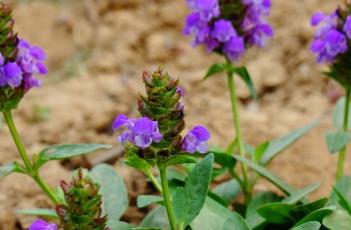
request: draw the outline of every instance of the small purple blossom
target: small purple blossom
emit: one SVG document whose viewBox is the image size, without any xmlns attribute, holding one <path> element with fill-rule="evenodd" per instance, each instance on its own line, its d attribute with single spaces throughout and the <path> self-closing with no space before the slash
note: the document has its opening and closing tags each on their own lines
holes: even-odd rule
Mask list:
<svg viewBox="0 0 351 230">
<path fill-rule="evenodd" d="M 178 86 L 176 90 L 176 94 L 177 93 L 182 97 L 184 97 L 185 93 L 183 88 L 179 86 Z"/>
<path fill-rule="evenodd" d="M 5 57 L 0 53 L 0 87 L 8 86 L 12 88 L 15 88 L 23 86 L 24 90 L 27 91 L 34 87 L 39 87 L 41 83 L 40 80 L 36 79 L 34 75 L 37 74 L 47 74 L 47 68 L 43 62 L 46 58 L 45 54 L 41 48 L 35 46 L 31 46 L 26 40 L 21 39 L 18 44 L 18 53 L 17 57 L 15 61 L 6 61 Z"/>
<path fill-rule="evenodd" d="M 196 46 L 201 44 L 205 46 L 209 52 L 215 50 L 215 51 L 225 55 L 233 61 L 238 59 L 244 54 L 245 48 L 253 46 L 264 47 L 268 38 L 273 37 L 273 30 L 270 24 L 266 21 L 265 17 L 269 14 L 272 3 L 271 0 L 243 0 L 231 3 L 232 4 L 237 4 L 237 9 L 244 9 L 246 12 L 232 12 L 236 15 L 243 15 L 240 17 L 227 15 L 221 15 L 220 9 L 217 14 L 217 8 L 221 9 L 222 2 L 218 0 L 187 0 L 189 7 L 192 11 L 187 18 L 185 24 L 184 35 L 194 35 L 193 44 Z M 205 12 L 209 12 L 212 8 L 212 13 L 203 13 Z"/>
<path fill-rule="evenodd" d="M 57 225 L 55 224 L 49 223 L 41 219 L 38 219 L 34 221 L 31 225 L 28 230 L 57 230 Z"/>
<path fill-rule="evenodd" d="M 343 31 L 339 31 L 338 24 L 340 20 L 337 13 L 335 12 L 329 15 L 318 12 L 313 15 L 311 21 L 311 26 L 318 26 L 314 39 L 310 48 L 313 53 L 315 53 L 317 62 L 321 63 L 325 62 L 330 63 L 334 61 L 338 55 L 345 53 L 348 49 L 347 38 L 351 32 L 351 19 L 348 17 L 347 21 L 343 27 Z"/>
<path fill-rule="evenodd" d="M 117 116 L 112 126 L 114 130 L 116 130 L 124 126 L 128 129 L 122 133 L 117 139 L 123 144 L 128 141 L 141 148 L 146 148 L 152 144 L 153 142 L 157 143 L 161 141 L 163 137 L 159 130 L 157 121 L 153 121 L 146 117 L 135 119 L 130 119 L 126 115 L 122 114 Z"/>
<path fill-rule="evenodd" d="M 208 144 L 207 142 L 210 138 L 210 134 L 207 128 L 201 125 L 198 125 L 191 129 L 186 135 L 183 140 L 182 145 L 182 150 L 191 153 L 199 152 L 200 153 L 206 153 L 208 150 Z"/>
</svg>

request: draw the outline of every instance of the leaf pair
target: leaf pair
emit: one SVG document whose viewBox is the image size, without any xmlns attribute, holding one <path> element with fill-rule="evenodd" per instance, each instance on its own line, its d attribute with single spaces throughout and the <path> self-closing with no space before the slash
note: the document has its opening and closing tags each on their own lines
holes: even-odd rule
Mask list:
<svg viewBox="0 0 351 230">
<path fill-rule="evenodd" d="M 234 67 L 231 63 L 219 63 L 212 65 L 208 70 L 206 75 L 205 75 L 204 79 L 208 79 L 210 77 L 223 72 L 227 72 L 228 75 L 237 74 L 245 83 L 253 99 L 257 99 L 257 93 L 253 83 L 250 75 L 245 66 L 238 67 Z"/>
</svg>

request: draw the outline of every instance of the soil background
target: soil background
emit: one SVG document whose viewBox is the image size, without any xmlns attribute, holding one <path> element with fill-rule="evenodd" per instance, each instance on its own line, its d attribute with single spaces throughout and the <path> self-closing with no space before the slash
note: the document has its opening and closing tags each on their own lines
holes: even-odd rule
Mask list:
<svg viewBox="0 0 351 230">
<path fill-rule="evenodd" d="M 57 186 L 61 179 L 69 179 L 71 169 L 81 166 L 90 166 L 103 161 L 112 162 L 127 184 L 132 205 L 124 216 L 124 220 L 137 224 L 144 215 L 145 210 L 138 210 L 133 204 L 137 195 L 154 192 L 139 173 L 123 165 L 119 156 L 120 147 L 110 127 L 114 117 L 120 113 L 137 116 L 136 101 L 138 94 L 143 88 L 141 78 L 143 70 L 151 71 L 162 65 L 172 76 L 180 78 L 185 91 L 186 119 L 188 128 L 196 124 L 205 124 L 212 132 L 211 144 L 226 146 L 234 135 L 232 127 L 231 111 L 225 76 L 218 76 L 205 81 L 200 81 L 210 65 L 222 59 L 217 55 L 207 54 L 203 49 L 190 47 L 190 38 L 182 37 L 182 29 L 187 10 L 184 0 L 43 0 L 9 1 L 13 5 L 16 28 L 20 36 L 37 45 L 43 47 L 47 54 L 50 73 L 45 79 L 42 87 L 31 91 L 26 95 L 15 114 L 15 119 L 28 152 L 34 154 L 47 145 L 63 143 L 107 143 L 116 146 L 113 150 L 63 162 L 50 162 L 40 171 L 52 186 Z M 321 122 L 316 128 L 273 161 L 269 169 L 296 187 L 301 187 L 313 182 L 321 181 L 321 187 L 311 198 L 329 194 L 333 185 L 337 156 L 328 153 L 324 140 L 325 133 L 333 129 L 331 116 L 336 99 L 342 95 L 341 89 L 321 74 L 325 67 L 316 65 L 309 48 L 313 35 L 313 30 L 309 24 L 311 14 L 316 11 L 331 12 L 341 1 L 319 0 L 273 0 L 273 9 L 269 19 L 275 28 L 275 36 L 264 49 L 251 49 L 240 63 L 247 65 L 259 94 L 259 101 L 252 101 L 242 81 L 237 82 L 241 103 L 241 114 L 244 137 L 248 143 L 256 145 L 270 139 L 276 138 L 317 119 Z M 22 175 L 13 174 L 0 181 L 0 230 L 25 229 L 34 218 L 16 214 L 15 209 L 39 207 L 48 207 L 48 200 L 30 179 Z M 17 159 L 17 152 L 6 125 L 0 119 L 0 165 Z M 263 180 L 256 187 L 257 191 L 274 188 Z M 350 172 L 350 157 L 348 157 L 346 169 Z"/>
</svg>

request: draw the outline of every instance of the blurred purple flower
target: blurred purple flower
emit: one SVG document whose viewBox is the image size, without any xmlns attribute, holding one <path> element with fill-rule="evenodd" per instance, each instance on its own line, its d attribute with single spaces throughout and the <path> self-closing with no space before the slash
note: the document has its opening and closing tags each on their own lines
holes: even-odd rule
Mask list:
<svg viewBox="0 0 351 230">
<path fill-rule="evenodd" d="M 185 93 L 183 88 L 179 86 L 178 86 L 176 90 L 176 93 L 180 94 L 181 97 L 184 97 Z"/>
<path fill-rule="evenodd" d="M 13 62 L 9 62 L 1 67 L 0 68 L 0 86 L 3 86 L 1 87 L 8 85 L 13 88 L 15 88 L 21 85 L 22 77 L 22 72 L 21 68 L 15 63 Z"/>
<path fill-rule="evenodd" d="M 340 20 L 338 16 L 337 12 L 328 15 L 318 12 L 312 16 L 311 23 L 312 26 L 318 26 L 315 36 L 310 48 L 313 53 L 315 53 L 316 59 L 319 64 L 325 62 L 330 63 L 334 61 L 339 54 L 345 53 L 348 49 L 347 39 L 349 32 L 351 36 L 351 19 L 348 18 L 343 28 L 343 31 L 339 31 L 338 24 Z M 345 36 L 344 31 L 346 34 Z"/>
<path fill-rule="evenodd" d="M 232 4 L 241 4 L 241 7 L 235 7 L 239 10 L 244 10 L 244 12 L 233 12 L 233 15 L 243 15 L 240 17 L 235 16 L 221 15 L 220 11 L 222 2 L 218 0 L 187 0 L 189 7 L 192 11 L 186 19 L 184 35 L 194 35 L 193 45 L 197 45 L 202 44 L 206 47 L 208 51 L 215 51 L 226 56 L 233 61 L 239 59 L 244 53 L 246 47 L 256 46 L 263 47 L 266 43 L 267 39 L 273 36 L 273 30 L 270 24 L 265 20 L 265 16 L 269 15 L 271 5 L 271 0 L 242 0 Z M 213 13 L 204 13 L 210 11 L 211 8 Z"/>
<path fill-rule="evenodd" d="M 34 221 L 31 225 L 28 230 L 57 230 L 57 225 L 55 224 L 49 223 L 41 219 L 38 219 Z"/>
<path fill-rule="evenodd" d="M 135 119 L 129 119 L 126 115 L 122 114 L 117 116 L 112 126 L 114 130 L 116 130 L 124 126 L 128 129 L 122 133 L 117 139 L 123 144 L 128 141 L 141 148 L 146 148 L 154 142 L 159 143 L 162 139 L 162 135 L 159 130 L 157 121 L 153 121 L 146 117 Z"/>
<path fill-rule="evenodd" d="M 199 125 L 197 126 L 196 126 L 187 133 L 182 142 L 182 150 L 191 153 L 199 152 L 200 153 L 206 153 L 208 150 L 208 144 L 207 142 L 210 138 L 210 134 L 207 128 L 203 126 Z"/>
</svg>

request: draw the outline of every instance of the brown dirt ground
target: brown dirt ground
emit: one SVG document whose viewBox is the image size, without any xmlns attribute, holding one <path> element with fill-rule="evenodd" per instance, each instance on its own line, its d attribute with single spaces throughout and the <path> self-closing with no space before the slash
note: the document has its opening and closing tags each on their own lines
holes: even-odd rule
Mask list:
<svg viewBox="0 0 351 230">
<path fill-rule="evenodd" d="M 15 117 L 23 140 L 29 152 L 35 153 L 45 146 L 59 143 L 92 142 L 109 143 L 119 147 L 109 127 L 114 117 L 121 112 L 137 116 L 135 101 L 138 93 L 142 88 L 141 77 L 142 70 L 152 70 L 160 64 L 175 77 L 179 77 L 186 91 L 186 107 L 188 127 L 199 123 L 209 126 L 213 135 L 211 142 L 225 146 L 233 135 L 230 107 L 225 79 L 220 76 L 204 82 L 200 81 L 208 66 L 221 59 L 215 55 L 208 55 L 200 48 L 193 49 L 189 44 L 189 39 L 183 37 L 181 33 L 184 18 L 187 12 L 184 1 L 174 0 L 133 0 L 41 1 L 12 1 L 19 34 L 34 44 L 38 44 L 46 50 L 51 74 L 46 79 L 42 88 L 29 92 L 16 112 Z M 275 138 L 316 119 L 321 119 L 321 125 L 272 162 L 270 169 L 294 186 L 300 187 L 316 181 L 321 181 L 321 187 L 312 197 L 327 195 L 331 189 L 335 172 L 336 156 L 328 155 L 323 135 L 332 128 L 331 116 L 334 95 L 340 91 L 335 85 L 320 74 L 323 68 L 317 66 L 308 48 L 314 31 L 309 27 L 309 16 L 316 10 L 332 11 L 338 1 L 319 0 L 297 1 L 273 0 L 273 10 L 270 19 L 275 28 L 275 37 L 264 50 L 250 50 L 243 61 L 248 66 L 260 95 L 259 102 L 251 102 L 244 84 L 237 82 L 242 103 L 241 107 L 243 131 L 246 140 L 252 144 L 258 144 L 268 139 Z M 33 218 L 15 214 L 15 210 L 20 208 L 47 207 L 48 201 L 32 181 L 28 177 L 13 174 L 0 181 L 0 230 L 20 229 L 27 226 Z M 114 165 L 124 177 L 128 186 L 132 202 L 137 194 L 151 192 L 141 175 L 118 162 Z M 5 125 L 0 122 L 0 165 L 17 158 L 16 150 Z M 55 187 L 61 179 L 69 179 L 69 171 L 58 162 L 52 162 L 42 169 L 42 175 Z M 144 214 L 132 206 L 123 219 L 137 223 Z M 261 182 L 256 190 L 272 188 L 268 183 Z M 98 159 L 98 155 L 88 156 L 88 161 Z M 76 160 L 70 165 L 81 165 L 82 160 Z M 347 169 L 351 171 L 351 165 L 347 160 Z"/>
</svg>

